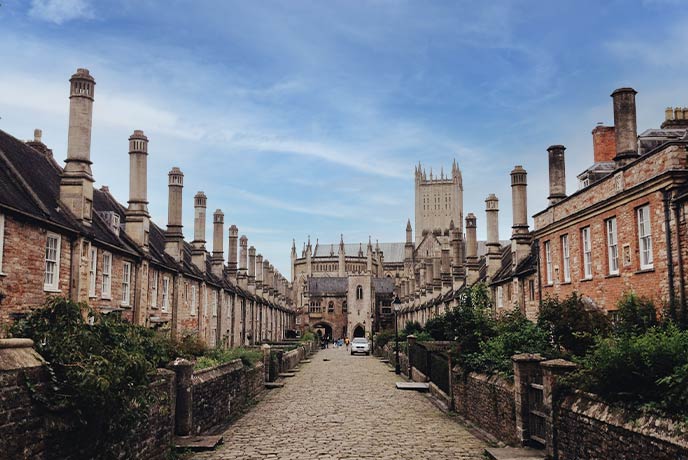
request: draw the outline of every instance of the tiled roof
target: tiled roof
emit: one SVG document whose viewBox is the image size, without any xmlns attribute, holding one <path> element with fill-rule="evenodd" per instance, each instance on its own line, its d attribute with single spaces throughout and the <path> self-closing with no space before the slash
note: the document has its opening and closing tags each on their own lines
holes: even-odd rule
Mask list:
<svg viewBox="0 0 688 460">
<path fill-rule="evenodd" d="M 376 293 L 381 294 L 389 294 L 393 293 L 395 285 L 394 283 L 394 279 L 386 277 L 381 278 L 373 278 L 373 287 Z"/>
<path fill-rule="evenodd" d="M 348 279 L 345 277 L 308 277 L 308 292 L 312 295 L 348 293 Z"/>
</svg>

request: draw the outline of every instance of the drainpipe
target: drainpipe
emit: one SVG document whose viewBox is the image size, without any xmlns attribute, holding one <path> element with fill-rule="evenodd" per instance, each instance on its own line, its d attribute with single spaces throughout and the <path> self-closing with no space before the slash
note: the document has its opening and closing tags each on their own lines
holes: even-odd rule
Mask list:
<svg viewBox="0 0 688 460">
<path fill-rule="evenodd" d="M 674 285 L 674 276 L 672 240 L 670 225 L 670 220 L 671 218 L 670 211 L 671 191 L 664 189 L 663 192 L 664 214 L 665 218 L 665 236 L 667 247 L 667 257 L 668 271 L 670 314 L 675 321 L 676 318 L 676 311 Z"/>
<path fill-rule="evenodd" d="M 681 311 L 680 314 L 680 324 L 685 326 L 686 322 L 685 286 L 684 279 L 684 272 L 682 252 L 681 243 L 680 232 L 677 230 L 677 251 L 679 274 L 679 294 Z M 679 203 L 675 202 L 672 205 L 674 212 L 674 216 L 678 228 L 678 222 L 680 222 L 680 212 Z"/>
</svg>

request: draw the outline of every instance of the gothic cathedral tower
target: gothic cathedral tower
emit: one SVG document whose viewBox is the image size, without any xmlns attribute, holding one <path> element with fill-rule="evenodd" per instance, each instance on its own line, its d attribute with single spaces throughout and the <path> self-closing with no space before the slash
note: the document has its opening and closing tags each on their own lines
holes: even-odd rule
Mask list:
<svg viewBox="0 0 688 460">
<path fill-rule="evenodd" d="M 415 170 L 415 228 L 416 234 L 415 241 L 417 246 L 426 234 L 431 233 L 438 235 L 448 235 L 451 221 L 463 233 L 463 189 L 461 172 L 455 160 L 452 165 L 451 176 L 445 176 L 442 168 L 440 176 L 434 176 L 431 169 L 429 178 L 419 162 Z"/>
</svg>

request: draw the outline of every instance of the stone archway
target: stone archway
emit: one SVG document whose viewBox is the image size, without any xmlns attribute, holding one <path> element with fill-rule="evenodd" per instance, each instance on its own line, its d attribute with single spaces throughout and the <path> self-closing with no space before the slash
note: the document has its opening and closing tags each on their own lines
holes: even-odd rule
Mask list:
<svg viewBox="0 0 688 460">
<path fill-rule="evenodd" d="M 353 336 L 354 338 L 359 337 L 365 337 L 365 331 L 364 327 L 360 324 L 359 324 L 354 328 L 353 332 Z"/>
<path fill-rule="evenodd" d="M 325 322 L 317 322 L 313 327 L 314 331 L 323 339 L 326 338 L 332 341 L 333 337 L 333 328 L 329 323 Z"/>
</svg>

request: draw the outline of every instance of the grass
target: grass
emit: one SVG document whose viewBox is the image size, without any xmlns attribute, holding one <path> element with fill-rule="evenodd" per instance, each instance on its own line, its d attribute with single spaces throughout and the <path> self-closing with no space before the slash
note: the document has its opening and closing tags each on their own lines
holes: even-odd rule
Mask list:
<svg viewBox="0 0 688 460">
<path fill-rule="evenodd" d="M 205 369 L 229 362 L 236 359 L 241 359 L 244 366 L 249 367 L 262 360 L 262 353 L 260 350 L 243 348 L 230 348 L 228 349 L 216 349 L 210 350 L 203 355 L 197 358 L 194 369 L 199 370 Z"/>
</svg>

